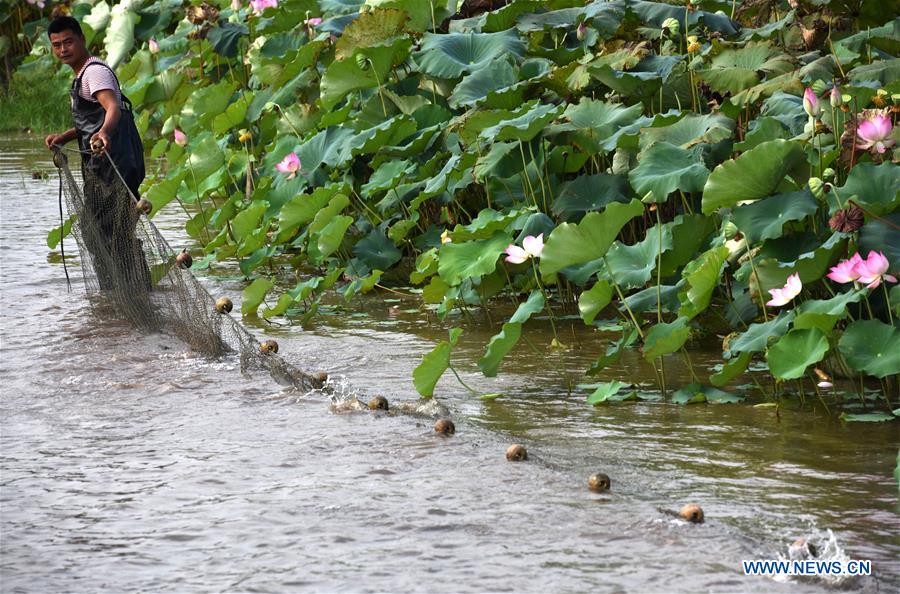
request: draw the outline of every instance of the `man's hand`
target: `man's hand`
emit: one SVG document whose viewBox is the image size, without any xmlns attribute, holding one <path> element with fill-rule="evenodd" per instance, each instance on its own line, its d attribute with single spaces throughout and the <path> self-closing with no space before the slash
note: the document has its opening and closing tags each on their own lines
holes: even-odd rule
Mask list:
<svg viewBox="0 0 900 594">
<path fill-rule="evenodd" d="M 91 137 L 90 144 L 92 151 L 96 153 L 101 154 L 109 148 L 110 144 L 109 136 L 102 129 Z"/>
<path fill-rule="evenodd" d="M 54 145 L 60 145 L 64 144 L 64 134 L 49 134 L 45 139 L 45 144 L 48 149 L 52 150 Z"/>
</svg>

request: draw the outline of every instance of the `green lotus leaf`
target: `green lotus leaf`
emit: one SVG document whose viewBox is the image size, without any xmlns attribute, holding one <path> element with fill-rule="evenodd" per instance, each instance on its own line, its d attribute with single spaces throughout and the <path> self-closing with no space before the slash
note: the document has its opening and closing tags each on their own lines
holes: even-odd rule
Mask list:
<svg viewBox="0 0 900 594">
<path fill-rule="evenodd" d="M 503 120 L 481 131 L 480 138 L 494 142 L 511 141 L 509 140 L 529 141 L 542 132 L 547 123 L 556 118 L 559 108 L 555 105 L 530 103 L 515 111 L 515 117 Z"/>
<path fill-rule="evenodd" d="M 720 114 L 713 114 L 699 115 L 690 113 L 673 124 L 660 127 L 651 126 L 642 130 L 640 138 L 640 149 L 645 149 L 658 142 L 665 142 L 686 149 L 700 143 L 706 143 L 713 144 L 731 137 L 735 124 L 733 120 Z"/>
<path fill-rule="evenodd" d="M 651 361 L 663 355 L 672 353 L 680 349 L 689 338 L 691 329 L 688 323 L 688 319 L 683 316 L 670 323 L 659 323 L 653 326 L 646 334 L 644 338 L 643 354 L 646 361 Z"/>
<path fill-rule="evenodd" d="M 389 270 L 392 267 L 401 259 L 402 253 L 386 235 L 379 228 L 374 228 L 366 237 L 356 243 L 353 248 L 353 254 L 371 269 Z"/>
<path fill-rule="evenodd" d="M 264 201 L 254 202 L 249 206 L 238 213 L 231 221 L 231 226 L 235 239 L 239 242 L 243 241 L 251 232 L 255 230 L 260 223 L 268 207 L 268 203 Z"/>
<path fill-rule="evenodd" d="M 359 12 L 362 7 L 366 4 L 366 0 L 317 0 L 319 5 L 324 13 L 347 14 Z"/>
<path fill-rule="evenodd" d="M 495 33 L 455 33 L 443 34 L 425 33 L 420 44 L 420 50 L 414 54 L 414 58 L 421 72 L 435 77 L 451 79 L 460 77 L 465 73 L 471 73 L 486 67 L 496 58 L 508 54 L 521 58 L 525 52 L 525 43 L 513 29 Z"/>
<path fill-rule="evenodd" d="M 777 378 L 784 380 L 801 378 L 809 366 L 821 361 L 829 350 L 829 345 L 826 335 L 816 327 L 809 329 L 794 329 L 783 336 L 766 351 L 766 358 L 770 372 Z"/>
<path fill-rule="evenodd" d="M 563 184 L 556 192 L 556 198 L 551 206 L 552 211 L 562 220 L 569 221 L 580 217 L 583 213 L 600 210 L 613 202 L 627 202 L 629 193 L 627 181 L 623 175 L 595 174 L 593 175 L 583 175 Z"/>
<path fill-rule="evenodd" d="M 342 60 L 352 57 L 355 50 L 385 44 L 398 36 L 405 34 L 405 27 L 410 18 L 405 11 L 387 8 L 377 8 L 362 13 L 344 29 L 335 46 L 335 59 Z"/>
<path fill-rule="evenodd" d="M 208 34 L 208 38 L 212 45 L 214 51 L 221 56 L 232 58 L 238 55 L 238 48 L 241 37 L 249 35 L 249 30 L 245 25 L 225 22 L 211 29 Z"/>
<path fill-rule="evenodd" d="M 890 272 L 895 273 L 900 272 L 900 234 L 897 229 L 900 225 L 900 213 L 897 212 L 872 220 L 864 225 L 860 231 L 858 246 L 861 253 L 866 256 L 869 251 L 875 251 L 882 252 L 890 263 Z"/>
<path fill-rule="evenodd" d="M 772 195 L 782 183 L 786 174 L 805 161 L 805 156 L 800 143 L 783 140 L 774 140 L 764 143 L 732 160 L 726 161 L 715 168 L 709 176 L 703 189 L 702 210 L 703 214 L 711 214 L 720 208 L 729 208 L 744 200 L 754 200 Z"/>
<path fill-rule="evenodd" d="M 564 268 L 592 261 L 603 257 L 623 226 L 631 219 L 643 213 L 644 208 L 640 201 L 634 200 L 628 203 L 612 203 L 602 212 L 588 213 L 578 224 L 564 223 L 557 227 L 546 240 L 540 263 L 540 270 L 543 277 L 548 279 Z"/>
<path fill-rule="evenodd" d="M 439 276 L 451 286 L 459 285 L 466 278 L 479 278 L 494 271 L 496 267 L 498 257 L 511 242 L 511 236 L 501 231 L 497 231 L 491 238 L 460 243 L 447 243 L 442 245 L 439 252 Z"/>
<path fill-rule="evenodd" d="M 636 398 L 636 394 L 633 390 L 620 395 L 621 389 L 627 385 L 615 379 L 614 381 L 597 384 L 594 391 L 587 397 L 586 401 L 588 404 L 595 405 L 611 401 L 619 402 L 630 399 Z"/>
<path fill-rule="evenodd" d="M 492 93 L 516 84 L 519 80 L 518 69 L 511 61 L 509 57 L 504 55 L 492 61 L 483 68 L 475 71 L 463 78 L 455 87 L 448 100 L 448 104 L 454 109 L 462 107 L 472 106 L 485 99 Z"/>
<path fill-rule="evenodd" d="M 846 240 L 841 234 L 836 233 L 812 251 L 801 253 L 796 260 L 789 262 L 779 261 L 773 258 L 762 258 L 756 261 L 755 272 L 750 278 L 751 287 L 768 300 L 768 290 L 783 287 L 788 276 L 795 273 L 799 274 L 800 280 L 805 284 L 811 283 L 822 278 L 831 266 L 845 250 Z M 792 243 L 793 238 L 782 238 L 787 243 Z"/>
<path fill-rule="evenodd" d="M 748 367 L 752 357 L 751 353 L 743 353 L 738 356 L 730 360 L 724 365 L 720 371 L 710 376 L 709 380 L 714 386 L 719 387 L 726 385 L 746 371 Z"/>
<path fill-rule="evenodd" d="M 187 160 L 189 167 L 185 180 L 189 187 L 194 188 L 216 173 L 220 171 L 225 161 L 225 157 L 220 147 L 211 134 L 205 133 L 191 143 L 191 151 Z"/>
<path fill-rule="evenodd" d="M 714 387 L 704 386 L 698 383 L 692 383 L 674 392 L 672 396 L 672 402 L 679 404 L 690 404 L 706 402 L 721 403 L 736 403 L 741 402 L 744 398 L 718 389 Z"/>
<path fill-rule="evenodd" d="M 634 12 L 646 23 L 658 29 L 662 28 L 664 21 L 669 18 L 676 19 L 681 25 L 681 30 L 686 32 L 685 19 L 687 14 L 687 23 L 692 30 L 701 22 L 709 29 L 727 36 L 732 36 L 738 33 L 737 24 L 723 14 L 715 13 L 699 10 L 686 12 L 683 7 L 669 4 L 638 0 L 628 4 L 629 10 Z"/>
<path fill-rule="evenodd" d="M 343 60 L 335 60 L 328 67 L 322 77 L 320 88 L 320 100 L 324 109 L 329 110 L 336 106 L 349 93 L 356 90 L 376 88 L 385 83 L 388 74 L 393 67 L 404 61 L 408 56 L 412 41 L 407 37 L 400 37 L 388 45 L 357 49 L 352 57 Z"/>
<path fill-rule="evenodd" d="M 275 284 L 268 278 L 261 277 L 256 279 L 243 290 L 241 309 L 242 315 L 255 315 L 266 294 Z"/>
<path fill-rule="evenodd" d="M 692 260 L 707 240 L 716 230 L 716 225 L 714 219 L 698 214 L 679 215 L 672 221 L 671 232 L 671 248 L 662 253 L 661 274 L 663 278 L 676 274 L 680 268 Z"/>
<path fill-rule="evenodd" d="M 314 263 L 321 264 L 325 259 L 339 248 L 343 240 L 347 230 L 353 222 L 353 217 L 341 215 L 330 219 L 324 227 L 313 234 L 309 243 L 308 250 L 310 258 Z"/>
<path fill-rule="evenodd" d="M 609 303 L 611 299 L 613 291 L 612 286 L 605 280 L 600 280 L 595 283 L 591 289 L 583 292 L 579 298 L 578 303 L 579 310 L 581 317 L 585 324 L 591 325 L 596 317 Z"/>
<path fill-rule="evenodd" d="M 847 422 L 882 422 L 895 420 L 897 416 L 892 414 L 875 412 L 873 413 L 864 413 L 852 414 L 844 412 L 840 416 L 840 420 Z M 895 478 L 900 482 L 900 473 L 895 469 Z M 898 469 L 900 469 L 900 456 L 898 456 Z"/>
<path fill-rule="evenodd" d="M 747 330 L 730 341 L 726 354 L 732 356 L 743 353 L 763 352 L 767 349 L 770 339 L 778 338 L 786 333 L 795 316 L 794 311 L 782 311 L 774 318 L 763 323 L 752 323 Z"/>
<path fill-rule="evenodd" d="M 548 127 L 547 135 L 568 132 L 572 142 L 591 153 L 607 152 L 614 149 L 619 136 L 640 118 L 643 107 L 639 104 L 626 107 L 622 105 L 604 102 L 582 97 L 577 105 L 569 105 L 561 116 L 563 123 Z"/>
<path fill-rule="evenodd" d="M 449 332 L 449 341 L 441 341 L 434 349 L 424 356 L 422 362 L 413 370 L 413 383 L 418 393 L 424 398 L 432 398 L 435 387 L 440 378 L 450 365 L 450 357 L 452 349 L 457 343 L 459 337 L 462 332 L 461 328 L 452 328 Z"/>
<path fill-rule="evenodd" d="M 687 285 L 679 294 L 680 307 L 678 315 L 691 319 L 706 310 L 714 291 L 718 286 L 729 251 L 727 247 L 721 246 L 708 250 L 698 258 L 687 265 L 682 273 Z"/>
<path fill-rule="evenodd" d="M 876 166 L 871 162 L 862 162 L 853 167 L 842 187 L 837 188 L 837 192 L 826 195 L 832 212 L 838 208 L 847 207 L 847 201 L 852 198 L 872 215 L 881 215 L 894 211 L 900 204 L 900 168 L 894 163 L 886 161 Z"/>
<path fill-rule="evenodd" d="M 900 331 L 895 326 L 889 325 L 877 320 L 857 320 L 847 327 L 838 344 L 838 348 L 851 368 L 875 377 L 882 378 L 892 375 L 900 374 Z"/>
<path fill-rule="evenodd" d="M 781 237 L 783 226 L 788 222 L 801 220 L 815 213 L 818 208 L 815 198 L 807 187 L 800 191 L 781 194 L 736 208 L 732 214 L 734 223 L 751 244 L 767 239 Z"/>
<path fill-rule="evenodd" d="M 657 225 L 647 230 L 645 237 L 642 241 L 629 246 L 617 241 L 610 247 L 606 259 L 607 269 L 611 279 L 622 288 L 629 288 L 643 287 L 657 269 L 657 257 L 659 253 L 664 253 L 672 247 L 672 222 L 661 225 Z"/>
<path fill-rule="evenodd" d="M 112 68 L 116 68 L 128 55 L 134 44 L 134 37 L 135 27 L 140 18 L 136 9 L 131 7 L 131 2 L 120 2 L 112 8 L 110 19 L 106 29 L 106 35 L 104 41 L 106 52 L 106 61 Z"/>
<path fill-rule="evenodd" d="M 589 369 L 587 370 L 586 375 L 597 375 L 605 368 L 610 365 L 615 364 L 620 359 L 624 349 L 630 346 L 636 342 L 639 336 L 637 331 L 633 326 L 629 326 L 622 330 L 624 331 L 618 341 L 608 343 L 605 353 L 592 363 Z"/>
<path fill-rule="evenodd" d="M 588 22 L 590 26 L 600 31 L 601 35 L 612 35 L 618 29 L 624 14 L 621 6 L 611 3 L 594 2 L 582 7 L 563 8 L 539 13 L 525 14 L 519 17 L 516 23 L 516 28 L 523 32 L 532 32 L 553 29 L 571 29 L 583 22 Z"/>
<path fill-rule="evenodd" d="M 492 337 L 487 346 L 484 355 L 478 360 L 478 366 L 486 377 L 495 377 L 500 364 L 503 359 L 514 348 L 520 337 L 522 326 L 530 317 L 543 309 L 545 301 L 541 291 L 534 290 L 526 301 L 519 305 L 509 322 L 503 325 L 501 332 Z"/>
<path fill-rule="evenodd" d="M 629 180 L 637 195 L 643 197 L 645 202 L 665 202 L 671 192 L 678 190 L 687 193 L 702 190 L 710 174 L 697 151 L 683 149 L 666 142 L 658 142 L 640 154 L 638 166 L 629 172 Z"/>
<path fill-rule="evenodd" d="M 726 49 L 712 59 L 710 67 L 699 71 L 699 76 L 718 92 L 736 94 L 760 83 L 760 73 L 777 76 L 793 70 L 793 64 L 788 56 L 767 42 L 751 42 L 738 49 Z"/>
</svg>

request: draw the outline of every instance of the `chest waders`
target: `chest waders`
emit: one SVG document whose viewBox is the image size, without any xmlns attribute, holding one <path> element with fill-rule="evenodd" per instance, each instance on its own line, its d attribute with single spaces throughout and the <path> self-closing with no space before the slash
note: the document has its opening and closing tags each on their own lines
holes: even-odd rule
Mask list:
<svg viewBox="0 0 900 594">
<path fill-rule="evenodd" d="M 102 128 L 107 112 L 100 103 L 84 99 L 80 95 L 83 73 L 90 67 L 108 67 L 102 63 L 93 62 L 88 64 L 71 85 L 72 110 L 79 148 L 81 152 L 84 184 L 84 210 L 78 215 L 98 232 L 85 235 L 86 247 L 91 254 L 100 289 L 124 291 L 141 290 L 145 292 L 150 289 L 151 279 L 140 241 L 135 236 L 136 219 L 134 201 L 138 195 L 139 187 L 145 176 L 143 146 L 135 124 L 130 100 L 123 95 L 119 122 L 109 137 L 108 155 L 91 153 L 90 138 Z"/>
</svg>

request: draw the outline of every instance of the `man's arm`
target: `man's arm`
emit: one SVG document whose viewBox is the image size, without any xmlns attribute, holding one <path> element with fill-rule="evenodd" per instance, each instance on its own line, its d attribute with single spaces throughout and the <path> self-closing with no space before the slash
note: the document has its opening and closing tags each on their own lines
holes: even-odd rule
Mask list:
<svg viewBox="0 0 900 594">
<path fill-rule="evenodd" d="M 77 135 L 76 128 L 71 128 L 60 134 L 50 134 L 45 139 L 45 144 L 49 150 L 53 145 L 62 145 L 75 139 Z"/>
<path fill-rule="evenodd" d="M 104 109 L 106 113 L 104 122 L 100 130 L 91 137 L 91 145 L 102 143 L 103 149 L 108 149 L 110 145 L 110 137 L 114 132 L 119 122 L 121 115 L 120 107 L 115 94 L 111 89 L 102 89 L 94 94 L 95 99 L 99 102 Z"/>
</svg>

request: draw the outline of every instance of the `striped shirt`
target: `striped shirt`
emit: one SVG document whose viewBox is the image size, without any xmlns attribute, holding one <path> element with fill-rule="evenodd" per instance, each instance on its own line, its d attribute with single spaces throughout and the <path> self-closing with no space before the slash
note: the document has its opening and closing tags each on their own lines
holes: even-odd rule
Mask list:
<svg viewBox="0 0 900 594">
<path fill-rule="evenodd" d="M 99 91 L 108 89 L 113 91 L 117 98 L 121 107 L 122 104 L 122 95 L 116 77 L 106 63 L 98 58 L 92 56 L 87 60 L 75 79 L 82 76 L 79 94 L 82 98 L 93 102 L 97 102 L 94 96 Z M 94 66 L 87 68 L 91 63 L 98 63 L 105 66 Z"/>
</svg>

